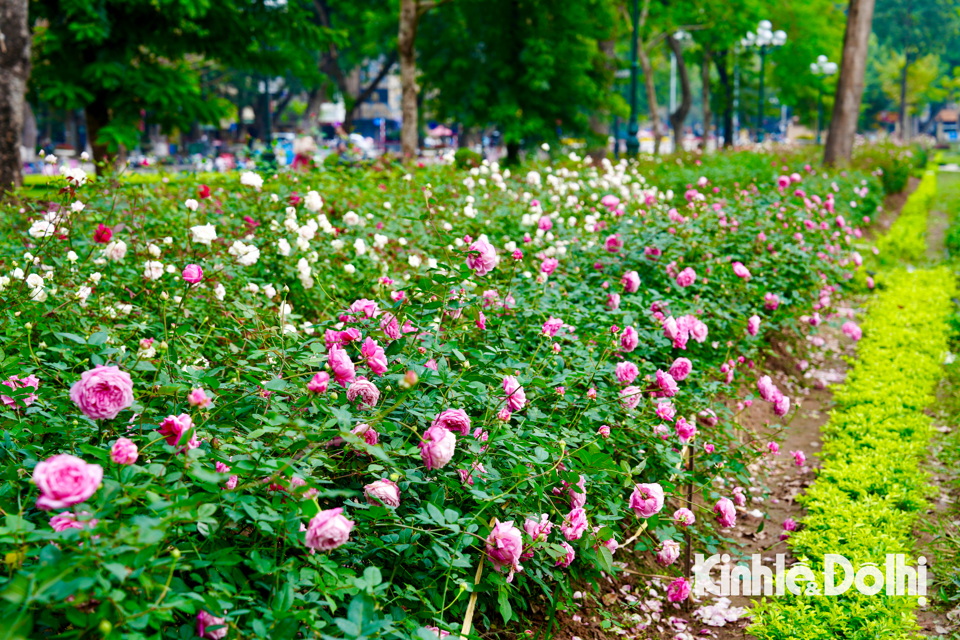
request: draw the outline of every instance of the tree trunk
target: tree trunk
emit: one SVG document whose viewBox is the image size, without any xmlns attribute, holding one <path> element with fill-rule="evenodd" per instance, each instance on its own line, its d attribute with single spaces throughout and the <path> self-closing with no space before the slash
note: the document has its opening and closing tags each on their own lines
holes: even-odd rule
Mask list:
<svg viewBox="0 0 960 640">
<path fill-rule="evenodd" d="M 856 132 L 864 86 L 865 71 L 875 0 L 850 0 L 847 13 L 847 20 L 841 65 L 830 126 L 824 154 L 824 164 L 831 166 L 850 162 L 853 144 Z"/>
<path fill-rule="evenodd" d="M 710 73 L 711 51 L 707 45 L 703 45 L 703 58 L 701 66 L 702 86 L 703 118 L 703 128 L 702 149 L 705 154 L 708 150 L 708 147 L 712 114 L 710 102 Z"/>
<path fill-rule="evenodd" d="M 905 50 L 904 54 L 905 58 L 903 70 L 901 76 L 899 116 L 900 132 L 901 141 L 906 142 L 910 136 L 907 126 L 907 86 L 908 70 L 910 62 L 909 57 L 909 52 Z"/>
<path fill-rule="evenodd" d="M 674 113 L 669 116 L 670 122 L 674 130 L 674 153 L 683 151 L 683 126 L 692 104 L 690 81 L 683 57 L 680 43 L 671 35 L 666 38 L 668 45 L 675 55 L 678 73 L 680 77 L 682 93 L 681 102 Z"/>
<path fill-rule="evenodd" d="M 505 164 L 509 166 L 515 166 L 519 164 L 520 160 L 520 143 L 516 141 L 506 143 L 507 153 Z"/>
<path fill-rule="evenodd" d="M 31 36 L 28 26 L 28 0 L 4 0 L 0 5 L 0 34 L 4 35 L 0 42 L 0 192 L 22 185 L 22 161 L 20 151 L 24 121 L 24 110 L 26 86 L 30 71 L 31 51 Z"/>
<path fill-rule="evenodd" d="M 416 56 L 415 43 L 418 21 L 417 0 L 400 0 L 400 13 L 398 37 L 398 54 L 400 65 L 402 94 L 401 107 L 402 118 L 401 129 L 401 151 L 405 159 L 416 159 L 418 147 L 418 120 L 416 72 Z"/>
<path fill-rule="evenodd" d="M 654 153 L 659 154 L 660 145 L 662 137 L 661 132 L 661 126 L 654 82 L 652 66 L 645 47 L 641 46 L 638 49 L 638 56 L 644 76 L 644 83 L 646 91 L 654 135 L 655 143 Z"/>
<path fill-rule="evenodd" d="M 101 142 L 98 138 L 100 130 L 109 123 L 109 109 L 99 95 L 93 102 L 85 107 L 86 122 L 89 142 L 91 146 L 97 166 L 97 174 L 100 175 L 111 167 L 114 159 L 110 153 L 108 144 Z"/>
<path fill-rule="evenodd" d="M 732 148 L 733 144 L 733 86 L 728 74 L 727 65 L 728 51 L 723 51 L 721 55 L 717 56 L 714 60 L 720 81 L 724 89 L 724 107 L 723 114 L 724 148 Z"/>
<path fill-rule="evenodd" d="M 27 150 L 27 160 L 32 162 L 35 158 L 36 150 L 38 139 L 38 131 L 36 119 L 29 101 L 24 100 L 24 121 L 22 145 Z"/>
</svg>

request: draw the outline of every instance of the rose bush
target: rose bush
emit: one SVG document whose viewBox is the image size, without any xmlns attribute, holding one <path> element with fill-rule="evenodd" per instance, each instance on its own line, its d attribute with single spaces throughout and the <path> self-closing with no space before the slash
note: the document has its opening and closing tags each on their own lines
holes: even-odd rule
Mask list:
<svg viewBox="0 0 960 640">
<path fill-rule="evenodd" d="M 742 386 L 757 390 L 756 363 L 768 334 L 840 321 L 834 303 L 860 264 L 861 232 L 879 205 L 880 182 L 869 173 L 822 174 L 797 157 L 737 154 L 683 166 L 698 177 L 673 189 L 647 178 L 665 173 L 658 162 L 597 164 L 576 158 L 514 174 L 493 165 L 278 175 L 248 174 L 210 189 L 189 183 L 145 189 L 66 178 L 57 202 L 37 201 L 3 212 L 10 231 L 0 244 L 0 379 L 7 381 L 0 419 L 3 466 L 1 541 L 8 550 L 4 624 L 20 637 L 94 630 L 113 638 L 356 636 L 411 637 L 427 627 L 458 633 L 472 598 L 480 626 L 568 603 L 573 582 L 616 570 L 613 553 L 623 544 L 665 565 L 673 581 L 685 531 L 699 548 L 713 547 L 745 501 L 727 488 L 746 482 L 748 462 L 779 449 L 740 426 L 725 402 Z M 764 386 L 786 423 L 791 399 Z M 74 525 L 52 524 L 48 509 L 63 509 Z M 671 598 L 685 599 L 690 585 L 676 580 Z M 689 483 L 702 488 L 694 505 L 684 498 Z"/>
</svg>

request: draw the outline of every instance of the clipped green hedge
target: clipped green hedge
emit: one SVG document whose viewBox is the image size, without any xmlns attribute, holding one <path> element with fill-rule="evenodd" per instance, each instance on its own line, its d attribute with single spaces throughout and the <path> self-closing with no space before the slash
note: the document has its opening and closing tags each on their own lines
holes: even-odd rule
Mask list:
<svg viewBox="0 0 960 640">
<path fill-rule="evenodd" d="M 885 277 L 883 290 L 870 309 L 856 364 L 846 383 L 836 391 L 837 406 L 824 430 L 823 468 L 815 485 L 801 500 L 808 511 L 803 528 L 789 539 L 794 556 L 807 559 L 822 587 L 823 556 L 830 553 L 843 554 L 856 568 L 870 561 L 882 567 L 886 553 L 911 553 L 912 528 L 932 491 L 922 467 L 932 430 L 931 421 L 923 409 L 934 402 L 934 388 L 941 375 L 940 364 L 950 334 L 946 321 L 951 312 L 951 297 L 955 295 L 954 279 L 948 267 L 910 272 L 898 268 Z M 756 609 L 755 622 L 749 631 L 760 640 L 790 639 L 799 640 L 905 638 L 918 628 L 913 611 L 916 597 L 859 594 L 853 587 L 840 596 L 788 596 L 764 600 Z"/>
<path fill-rule="evenodd" d="M 927 216 L 931 201 L 936 192 L 936 171 L 930 170 L 925 173 L 917 189 L 907 200 L 897 220 L 886 235 L 880 238 L 877 243 L 880 265 L 895 265 L 898 261 L 919 262 L 925 257 L 926 248 Z"/>
</svg>

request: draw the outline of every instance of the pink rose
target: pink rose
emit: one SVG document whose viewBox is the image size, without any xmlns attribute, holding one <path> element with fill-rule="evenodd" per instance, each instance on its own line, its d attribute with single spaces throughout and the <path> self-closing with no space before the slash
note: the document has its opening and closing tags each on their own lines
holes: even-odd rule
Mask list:
<svg viewBox="0 0 960 640">
<path fill-rule="evenodd" d="M 380 398 L 380 393 L 377 387 L 371 382 L 363 378 L 358 378 L 351 383 L 347 391 L 347 397 L 350 402 L 358 401 L 356 406 L 361 410 L 369 410 L 375 408 Z"/>
<path fill-rule="evenodd" d="M 560 544 L 564 551 L 564 555 L 559 557 L 554 566 L 568 568 L 575 558 L 575 549 L 565 541 L 561 541 Z"/>
<path fill-rule="evenodd" d="M 68 511 L 64 511 L 57 515 L 52 517 L 49 522 L 50 526 L 57 532 L 61 532 L 70 529 L 75 529 L 94 528 L 98 523 L 98 519 L 92 519 L 84 521 L 78 520 L 75 514 Z M 84 511 L 82 515 L 88 516 L 90 513 Z"/>
<path fill-rule="evenodd" d="M 350 305 L 349 310 L 353 316 L 352 321 L 356 321 L 362 317 L 367 319 L 375 317 L 379 312 L 378 304 L 376 302 L 366 299 L 358 299 Z"/>
<path fill-rule="evenodd" d="M 657 483 L 652 483 L 648 484 L 636 484 L 629 500 L 629 507 L 633 509 L 638 517 L 644 518 L 648 518 L 656 514 L 663 508 L 664 500 L 664 493 L 662 487 Z"/>
<path fill-rule="evenodd" d="M 0 382 L 0 384 L 15 390 L 30 387 L 37 391 L 39 385 L 39 379 L 34 375 L 29 375 L 23 378 L 13 374 L 8 380 Z M 28 407 L 39 398 L 35 393 L 31 393 L 18 399 L 22 403 L 24 407 Z M 12 397 L 0 394 L 0 403 L 7 406 L 16 408 L 19 402 Z"/>
<path fill-rule="evenodd" d="M 639 343 L 638 333 L 632 326 L 628 326 L 624 330 L 621 335 L 620 341 L 622 350 L 626 352 L 631 352 L 636 349 Z"/>
<path fill-rule="evenodd" d="M 228 631 L 225 618 L 217 617 L 202 609 L 197 615 L 197 634 L 200 638 L 204 638 L 212 640 L 220 640 L 226 636 Z M 213 630 L 208 627 L 218 627 Z"/>
<path fill-rule="evenodd" d="M 678 392 L 678 386 L 673 376 L 658 369 L 656 373 L 656 382 L 662 397 L 673 397 Z"/>
<path fill-rule="evenodd" d="M 517 411 L 522 410 L 527 402 L 524 389 L 519 383 L 517 379 L 513 376 L 508 376 L 503 377 L 503 387 L 504 391 L 507 395 L 507 407 L 511 411 Z"/>
<path fill-rule="evenodd" d="M 334 374 L 336 380 L 342 387 L 346 388 L 356 377 L 354 365 L 344 349 L 338 345 L 334 345 L 330 347 L 328 355 L 328 363 Z"/>
<path fill-rule="evenodd" d="M 801 467 L 805 465 L 806 459 L 804 452 L 801 450 L 797 451 L 791 451 L 790 454 L 794 457 L 796 466 Z"/>
<path fill-rule="evenodd" d="M 310 521 L 306 532 L 305 545 L 311 549 L 323 551 L 334 549 L 342 545 L 348 541 L 350 532 L 354 526 L 354 522 L 347 519 L 342 515 L 343 508 L 335 508 L 318 512 Z"/>
<path fill-rule="evenodd" d="M 114 463 L 121 465 L 130 465 L 135 463 L 138 458 L 138 447 L 133 441 L 124 437 L 120 437 L 111 448 L 111 458 Z"/>
<path fill-rule="evenodd" d="M 786 531 L 797 531 L 797 523 L 791 518 L 787 518 L 783 524 L 783 529 Z"/>
<path fill-rule="evenodd" d="M 715 412 L 711 409 L 704 409 L 697 414 L 699 422 L 709 427 L 717 426 L 719 420 Z M 704 445 L 712 448 L 707 453 L 712 453 L 713 445 Z"/>
<path fill-rule="evenodd" d="M 597 431 L 598 435 L 599 435 L 605 439 L 609 438 L 611 434 L 611 430 L 610 426 L 606 425 L 601 425 Z"/>
<path fill-rule="evenodd" d="M 695 283 L 697 278 L 695 271 L 689 267 L 679 273 L 676 278 L 677 285 L 683 288 L 687 287 Z"/>
<path fill-rule="evenodd" d="M 555 258 L 545 258 L 541 263 L 541 272 L 547 274 L 548 276 L 553 274 L 560 262 Z"/>
<path fill-rule="evenodd" d="M 776 310 L 780 303 L 779 297 L 776 294 L 767 292 L 764 296 L 765 309 L 773 311 Z"/>
<path fill-rule="evenodd" d="M 379 433 L 368 424 L 362 423 L 352 429 L 350 432 L 357 436 L 367 444 L 371 446 L 376 445 L 379 440 Z"/>
<path fill-rule="evenodd" d="M 676 320 L 671 316 L 664 321 L 662 326 L 664 337 L 672 341 L 676 339 L 680 334 L 680 330 Z"/>
<path fill-rule="evenodd" d="M 432 423 L 432 426 L 439 426 L 451 431 L 458 431 L 463 435 L 468 435 L 471 428 L 471 420 L 464 410 L 460 409 L 449 409 L 444 411 L 436 417 Z"/>
<path fill-rule="evenodd" d="M 767 445 L 770 452 L 775 455 L 779 455 L 780 451 L 780 447 L 778 443 L 774 442 L 771 442 Z"/>
<path fill-rule="evenodd" d="M 602 527 L 598 526 L 594 528 L 594 534 L 597 538 L 600 544 L 593 547 L 596 551 L 601 545 L 608 549 L 613 556 L 619 547 L 619 543 L 616 541 L 615 536 L 612 536 L 608 539 L 603 541 L 599 540 L 599 533 Z"/>
<path fill-rule="evenodd" d="M 130 375 L 115 366 L 106 366 L 98 365 L 94 369 L 83 372 L 79 381 L 73 384 L 70 390 L 70 398 L 85 415 L 94 420 L 113 419 L 123 410 L 131 406 L 133 402 L 133 385 Z"/>
<path fill-rule="evenodd" d="M 667 589 L 667 600 L 670 602 L 683 602 L 689 598 L 691 591 L 690 585 L 685 578 L 681 577 L 670 583 Z"/>
<path fill-rule="evenodd" d="M 621 280 L 621 284 L 623 287 L 625 292 L 629 293 L 633 293 L 637 292 L 641 283 L 641 279 L 636 271 L 629 271 L 622 276 Z"/>
<path fill-rule="evenodd" d="M 630 384 L 639 376 L 639 368 L 633 363 L 624 361 L 617 364 L 615 368 L 615 374 L 618 381 L 622 384 Z"/>
<path fill-rule="evenodd" d="M 774 412 L 778 417 L 782 417 L 789 413 L 791 401 L 789 397 L 781 394 L 774 400 Z"/>
<path fill-rule="evenodd" d="M 187 397 L 188 403 L 192 406 L 202 409 L 206 409 L 211 406 L 212 402 L 211 398 L 207 396 L 205 391 L 201 388 L 191 390 Z"/>
<path fill-rule="evenodd" d="M 565 481 L 563 481 L 563 485 L 568 488 L 568 493 L 570 500 L 571 509 L 576 509 L 584 507 L 586 503 L 586 478 L 580 474 L 578 482 L 574 485 L 570 485 Z"/>
<path fill-rule="evenodd" d="M 600 204 L 605 207 L 609 210 L 615 209 L 620 202 L 620 198 L 610 194 L 608 194 L 603 196 L 600 200 Z"/>
<path fill-rule="evenodd" d="M 541 514 L 540 521 L 530 518 L 526 519 L 523 526 L 524 531 L 531 537 L 534 542 L 542 541 L 546 540 L 552 530 L 552 524 L 549 520 L 548 514 Z"/>
<path fill-rule="evenodd" d="M 862 330 L 858 325 L 851 321 L 845 321 L 841 327 L 841 331 L 850 338 L 858 342 L 862 336 Z"/>
<path fill-rule="evenodd" d="M 180 446 L 183 451 L 196 448 L 200 446 L 191 417 L 187 414 L 180 414 L 179 416 L 171 415 L 167 417 L 160 423 L 158 433 L 166 438 L 166 442 L 171 446 L 176 447 Z M 182 442 L 184 434 L 190 432 L 190 437 L 186 442 Z"/>
<path fill-rule="evenodd" d="M 746 497 L 744 493 L 744 489 L 741 487 L 735 487 L 733 491 L 733 497 L 732 499 L 735 505 L 739 507 L 742 507 L 746 505 Z"/>
<path fill-rule="evenodd" d="M 690 330 L 690 334 L 697 342 L 702 344 L 706 339 L 708 335 L 708 328 L 706 324 L 699 320 L 694 318 Z"/>
<path fill-rule="evenodd" d="M 365 495 L 368 503 L 375 506 L 380 505 L 390 507 L 398 507 L 400 503 L 400 496 L 398 484 L 386 479 L 382 479 L 366 485 L 364 488 Z"/>
<path fill-rule="evenodd" d="M 621 239 L 620 234 L 614 234 L 607 237 L 604 243 L 606 250 L 610 253 L 616 253 L 620 251 L 623 247 L 623 242 Z"/>
<path fill-rule="evenodd" d="M 59 454 L 37 464 L 34 469 L 32 478 L 40 491 L 40 495 L 36 503 L 37 508 L 46 511 L 65 508 L 85 501 L 95 493 L 102 481 L 103 471 L 99 465 L 86 463 L 81 459 L 68 454 Z"/>
<path fill-rule="evenodd" d="M 315 374 L 307 386 L 309 391 L 316 394 L 322 394 L 327 392 L 330 376 L 325 372 L 320 372 Z"/>
<path fill-rule="evenodd" d="M 374 374 L 381 375 L 388 370 L 388 364 L 384 349 L 378 345 L 372 338 L 367 337 L 361 349 L 361 354 L 366 360 L 367 365 Z"/>
<path fill-rule="evenodd" d="M 196 284 L 202 281 L 203 277 L 203 272 L 201 267 L 196 264 L 189 264 L 182 270 L 182 276 L 183 280 L 190 284 Z"/>
<path fill-rule="evenodd" d="M 494 269 L 497 263 L 497 256 L 495 248 L 484 238 L 480 238 L 468 247 L 469 253 L 466 259 L 467 266 L 474 271 L 476 275 L 481 276 L 485 275 Z"/>
<path fill-rule="evenodd" d="M 680 554 L 681 549 L 678 542 L 671 540 L 664 540 L 656 555 L 656 562 L 662 566 L 668 566 L 672 564 L 676 561 Z"/>
<path fill-rule="evenodd" d="M 550 337 L 554 337 L 563 326 L 563 322 L 562 320 L 551 316 L 544 324 L 542 330 L 543 334 Z"/>
<path fill-rule="evenodd" d="M 419 444 L 421 451 L 421 458 L 428 470 L 439 469 L 445 466 L 453 456 L 456 444 L 456 437 L 452 432 L 438 425 L 433 425 L 425 431 L 423 439 Z"/>
<path fill-rule="evenodd" d="M 619 309 L 621 298 L 620 294 L 614 292 L 608 293 L 606 304 L 607 308 L 611 311 L 615 311 Z"/>
<path fill-rule="evenodd" d="M 747 330 L 748 334 L 752 336 L 756 336 L 758 334 L 761 321 L 760 317 L 757 315 L 753 315 L 748 319 Z"/>
<path fill-rule="evenodd" d="M 751 275 L 749 271 L 742 263 L 738 262 L 733 262 L 732 267 L 735 275 L 741 278 L 746 279 L 750 279 Z"/>
<path fill-rule="evenodd" d="M 692 363 L 688 358 L 679 357 L 673 362 L 668 371 L 671 376 L 677 381 L 682 381 L 688 377 L 692 371 Z"/>
<path fill-rule="evenodd" d="M 677 419 L 675 426 L 675 431 L 681 443 L 687 443 L 696 435 L 697 431 L 695 425 L 686 421 L 682 416 Z"/>
<path fill-rule="evenodd" d="M 695 517 L 692 511 L 686 508 L 679 508 L 673 515 L 674 522 L 683 527 L 687 527 L 695 523 Z"/>
<path fill-rule="evenodd" d="M 762 376 L 758 381 L 757 385 L 758 387 L 759 393 L 762 399 L 772 403 L 780 392 L 774 384 L 769 376 Z"/>
<path fill-rule="evenodd" d="M 718 500 L 713 510 L 716 515 L 716 518 L 721 527 L 726 528 L 735 526 L 736 520 L 736 509 L 733 502 L 728 498 L 723 497 Z"/>
<path fill-rule="evenodd" d="M 588 524 L 585 510 L 582 508 L 575 508 L 565 517 L 561 527 L 561 532 L 568 541 L 578 540 L 587 529 Z"/>
<path fill-rule="evenodd" d="M 655 410 L 656 415 L 662 420 L 671 421 L 673 420 L 676 414 L 675 408 L 672 402 L 669 401 L 665 402 L 659 402 Z"/>
<path fill-rule="evenodd" d="M 514 526 L 513 521 L 501 522 L 495 518 L 493 528 L 486 540 L 486 554 L 499 573 L 505 566 L 508 571 L 507 583 L 512 582 L 514 573 L 523 570 L 519 563 L 523 546 L 521 532 Z"/>
<path fill-rule="evenodd" d="M 639 404 L 642 397 L 643 390 L 639 387 L 633 386 L 626 386 L 620 393 L 620 402 L 623 407 L 630 410 L 635 409 Z"/>
<path fill-rule="evenodd" d="M 381 317 L 380 327 L 386 336 L 392 340 L 396 340 L 403 336 L 399 326 L 397 319 L 393 314 L 386 313 Z"/>
</svg>

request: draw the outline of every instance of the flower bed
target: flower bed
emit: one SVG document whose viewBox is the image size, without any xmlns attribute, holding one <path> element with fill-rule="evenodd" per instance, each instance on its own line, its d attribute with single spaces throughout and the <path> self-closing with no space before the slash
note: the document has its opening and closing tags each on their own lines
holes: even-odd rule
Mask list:
<svg viewBox="0 0 960 640">
<path fill-rule="evenodd" d="M 842 554 L 856 570 L 871 562 L 885 573 L 887 554 L 904 554 L 907 566 L 917 566 L 911 555 L 914 523 L 927 508 L 927 498 L 932 492 L 923 464 L 932 432 L 931 418 L 923 411 L 934 402 L 933 391 L 941 375 L 940 363 L 947 346 L 955 283 L 949 268 L 916 271 L 894 270 L 880 279 L 881 292 L 870 308 L 854 369 L 836 394 L 838 406 L 822 433 L 825 440 L 822 469 L 816 485 L 801 499 L 808 512 L 801 530 L 788 539 L 794 556 L 807 560 L 821 593 L 765 599 L 756 609 L 757 618 L 749 631 L 761 640 L 797 638 L 808 639 L 906 637 L 919 629 L 913 612 L 917 596 L 894 595 L 885 590 L 868 596 L 852 586 L 840 595 L 823 595 L 825 554 Z M 901 228 L 924 228 L 930 195 L 929 173 L 903 210 L 912 209 L 904 225 L 897 222 L 890 234 Z M 909 258 L 923 257 L 925 245 L 919 236 L 920 250 L 911 252 Z"/>
<path fill-rule="evenodd" d="M 858 227 L 878 205 L 879 182 L 869 174 L 820 175 L 795 158 L 781 159 L 749 185 L 729 178 L 736 156 L 708 161 L 683 194 L 660 190 L 644 178 L 653 165 L 590 164 L 575 158 L 517 176 L 488 165 L 466 172 L 440 166 L 416 172 L 289 175 L 267 179 L 249 172 L 228 189 L 179 184 L 150 188 L 83 185 L 81 175 L 68 176 L 59 204 L 5 212 L 17 230 L 0 243 L 3 327 L 0 333 L 4 475 L 0 504 L 7 515 L 0 540 L 9 549 L 6 624 L 24 636 L 92 630 L 114 637 L 244 636 L 289 637 L 298 631 L 333 636 L 409 636 L 425 626 L 456 633 L 465 619 L 487 626 L 528 614 L 533 606 L 565 606 L 572 581 L 611 572 L 619 543 L 653 554 L 677 577 L 681 543 L 715 549 L 745 496 L 710 489 L 718 474 L 732 487 L 745 482 L 748 461 L 777 449 L 744 434 L 719 399 L 743 384 L 756 385 L 753 366 L 766 332 L 835 320 L 831 303 L 859 267 Z M 788 420 L 792 402 L 766 379 L 759 395 Z M 685 488 L 692 483 L 714 509 L 692 510 Z M 690 586 L 680 578 L 670 588 L 675 600 L 686 598 Z"/>
</svg>

